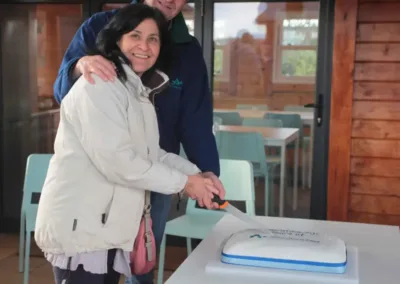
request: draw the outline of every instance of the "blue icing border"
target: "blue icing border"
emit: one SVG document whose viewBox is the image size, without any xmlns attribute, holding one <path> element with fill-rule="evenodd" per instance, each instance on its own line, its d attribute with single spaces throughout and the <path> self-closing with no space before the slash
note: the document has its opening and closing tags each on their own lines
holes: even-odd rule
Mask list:
<svg viewBox="0 0 400 284">
<path fill-rule="evenodd" d="M 295 260 L 280 259 L 248 256 L 231 255 L 222 252 L 221 256 L 221 260 L 223 263 L 230 264 L 246 266 L 260 267 L 273 268 L 293 270 L 306 271 L 318 272 L 331 273 L 343 274 L 346 270 L 347 265 L 347 261 L 340 263 L 332 263 L 318 262 Z"/>
</svg>

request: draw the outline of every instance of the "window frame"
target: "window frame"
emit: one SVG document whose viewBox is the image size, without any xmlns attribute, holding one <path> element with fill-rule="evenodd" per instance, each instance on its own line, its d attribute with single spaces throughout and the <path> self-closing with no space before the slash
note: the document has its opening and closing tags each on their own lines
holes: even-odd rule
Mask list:
<svg viewBox="0 0 400 284">
<path fill-rule="evenodd" d="M 274 28 L 273 59 L 274 57 L 273 63 L 272 82 L 275 84 L 315 84 L 316 74 L 313 76 L 291 76 L 289 77 L 282 75 L 282 62 L 283 52 L 287 50 L 293 50 L 297 51 L 304 50 L 310 50 L 315 51 L 317 58 L 318 56 L 318 44 L 314 45 L 298 45 L 286 46 L 281 44 L 281 40 L 283 39 L 283 21 L 286 19 L 294 19 L 298 18 L 305 19 L 320 19 L 317 11 L 314 12 L 310 11 L 306 11 L 301 13 L 285 12 L 277 12 L 276 23 L 277 23 Z"/>
</svg>

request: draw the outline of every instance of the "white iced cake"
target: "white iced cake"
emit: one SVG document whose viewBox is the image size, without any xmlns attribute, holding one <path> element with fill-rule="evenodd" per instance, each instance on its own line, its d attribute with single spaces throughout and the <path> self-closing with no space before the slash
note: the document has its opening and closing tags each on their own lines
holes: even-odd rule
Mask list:
<svg viewBox="0 0 400 284">
<path fill-rule="evenodd" d="M 224 242 L 221 254 L 221 260 L 223 263 L 261 267 L 307 271 L 330 273 L 344 273 L 346 269 L 347 261 L 346 245 L 342 239 L 336 237 L 307 231 L 281 230 L 246 229 L 233 234 Z"/>
</svg>

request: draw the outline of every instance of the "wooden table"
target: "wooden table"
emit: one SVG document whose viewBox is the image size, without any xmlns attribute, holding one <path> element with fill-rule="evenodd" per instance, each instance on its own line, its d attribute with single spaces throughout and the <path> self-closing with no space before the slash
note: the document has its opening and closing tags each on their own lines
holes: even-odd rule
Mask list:
<svg viewBox="0 0 400 284">
<path fill-rule="evenodd" d="M 265 145 L 270 146 L 281 147 L 281 153 L 280 188 L 279 203 L 280 201 L 279 210 L 279 216 L 284 216 L 284 190 L 286 163 L 286 147 L 290 142 L 295 142 L 294 176 L 293 192 L 293 210 L 297 210 L 298 192 L 298 162 L 299 140 L 299 133 L 298 129 L 294 128 L 277 128 L 261 127 L 241 126 L 219 125 L 217 131 L 247 132 L 256 132 L 261 133 L 265 140 Z"/>
<path fill-rule="evenodd" d="M 308 188 L 311 188 L 312 178 L 312 168 L 313 150 L 314 128 L 314 111 L 307 112 L 297 111 L 287 111 L 265 110 L 241 109 L 214 109 L 214 112 L 238 112 L 242 118 L 263 118 L 265 114 L 269 113 L 286 114 L 296 114 L 300 115 L 303 125 L 306 125 L 310 127 L 310 149 L 309 154 L 308 169 L 307 184 Z M 305 186 L 305 179 L 306 181 L 305 172 L 305 159 L 302 159 L 303 163 L 303 169 L 302 182 L 304 188 Z M 305 150 L 303 146 L 303 153 L 302 157 L 304 157 Z"/>
<path fill-rule="evenodd" d="M 357 248 L 359 253 L 359 284 L 398 284 L 400 277 L 400 240 L 399 227 L 393 226 L 323 221 L 300 219 L 257 216 L 256 218 L 270 228 L 283 229 L 304 230 L 319 232 L 337 236 L 345 241 L 348 246 L 352 246 Z M 222 276 L 206 273 L 205 268 L 208 262 L 213 259 L 217 259 L 222 241 L 231 234 L 239 230 L 248 228 L 249 226 L 226 212 L 226 215 L 222 218 L 208 235 L 195 249 L 175 272 L 171 275 L 165 284 L 179 284 L 183 283 L 198 284 L 240 284 L 244 283 L 261 284 L 266 283 L 265 279 L 246 277 L 246 278 L 236 275 L 226 275 Z M 295 284 L 288 281 L 284 284 Z M 274 284 L 272 281 L 267 283 Z"/>
</svg>

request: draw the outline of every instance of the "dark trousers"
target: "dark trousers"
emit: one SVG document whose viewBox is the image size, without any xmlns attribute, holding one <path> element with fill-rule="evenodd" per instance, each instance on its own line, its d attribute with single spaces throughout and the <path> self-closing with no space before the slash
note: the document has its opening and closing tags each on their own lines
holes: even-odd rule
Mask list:
<svg viewBox="0 0 400 284">
<path fill-rule="evenodd" d="M 88 272 L 84 270 L 82 265 L 79 265 L 76 270 L 61 269 L 57 267 L 53 267 L 53 271 L 55 278 L 55 283 L 58 284 L 119 284 L 120 274 L 113 269 L 113 266 L 116 253 L 115 249 L 108 251 L 108 257 L 107 261 L 108 273 L 106 274 L 93 274 Z"/>
</svg>

